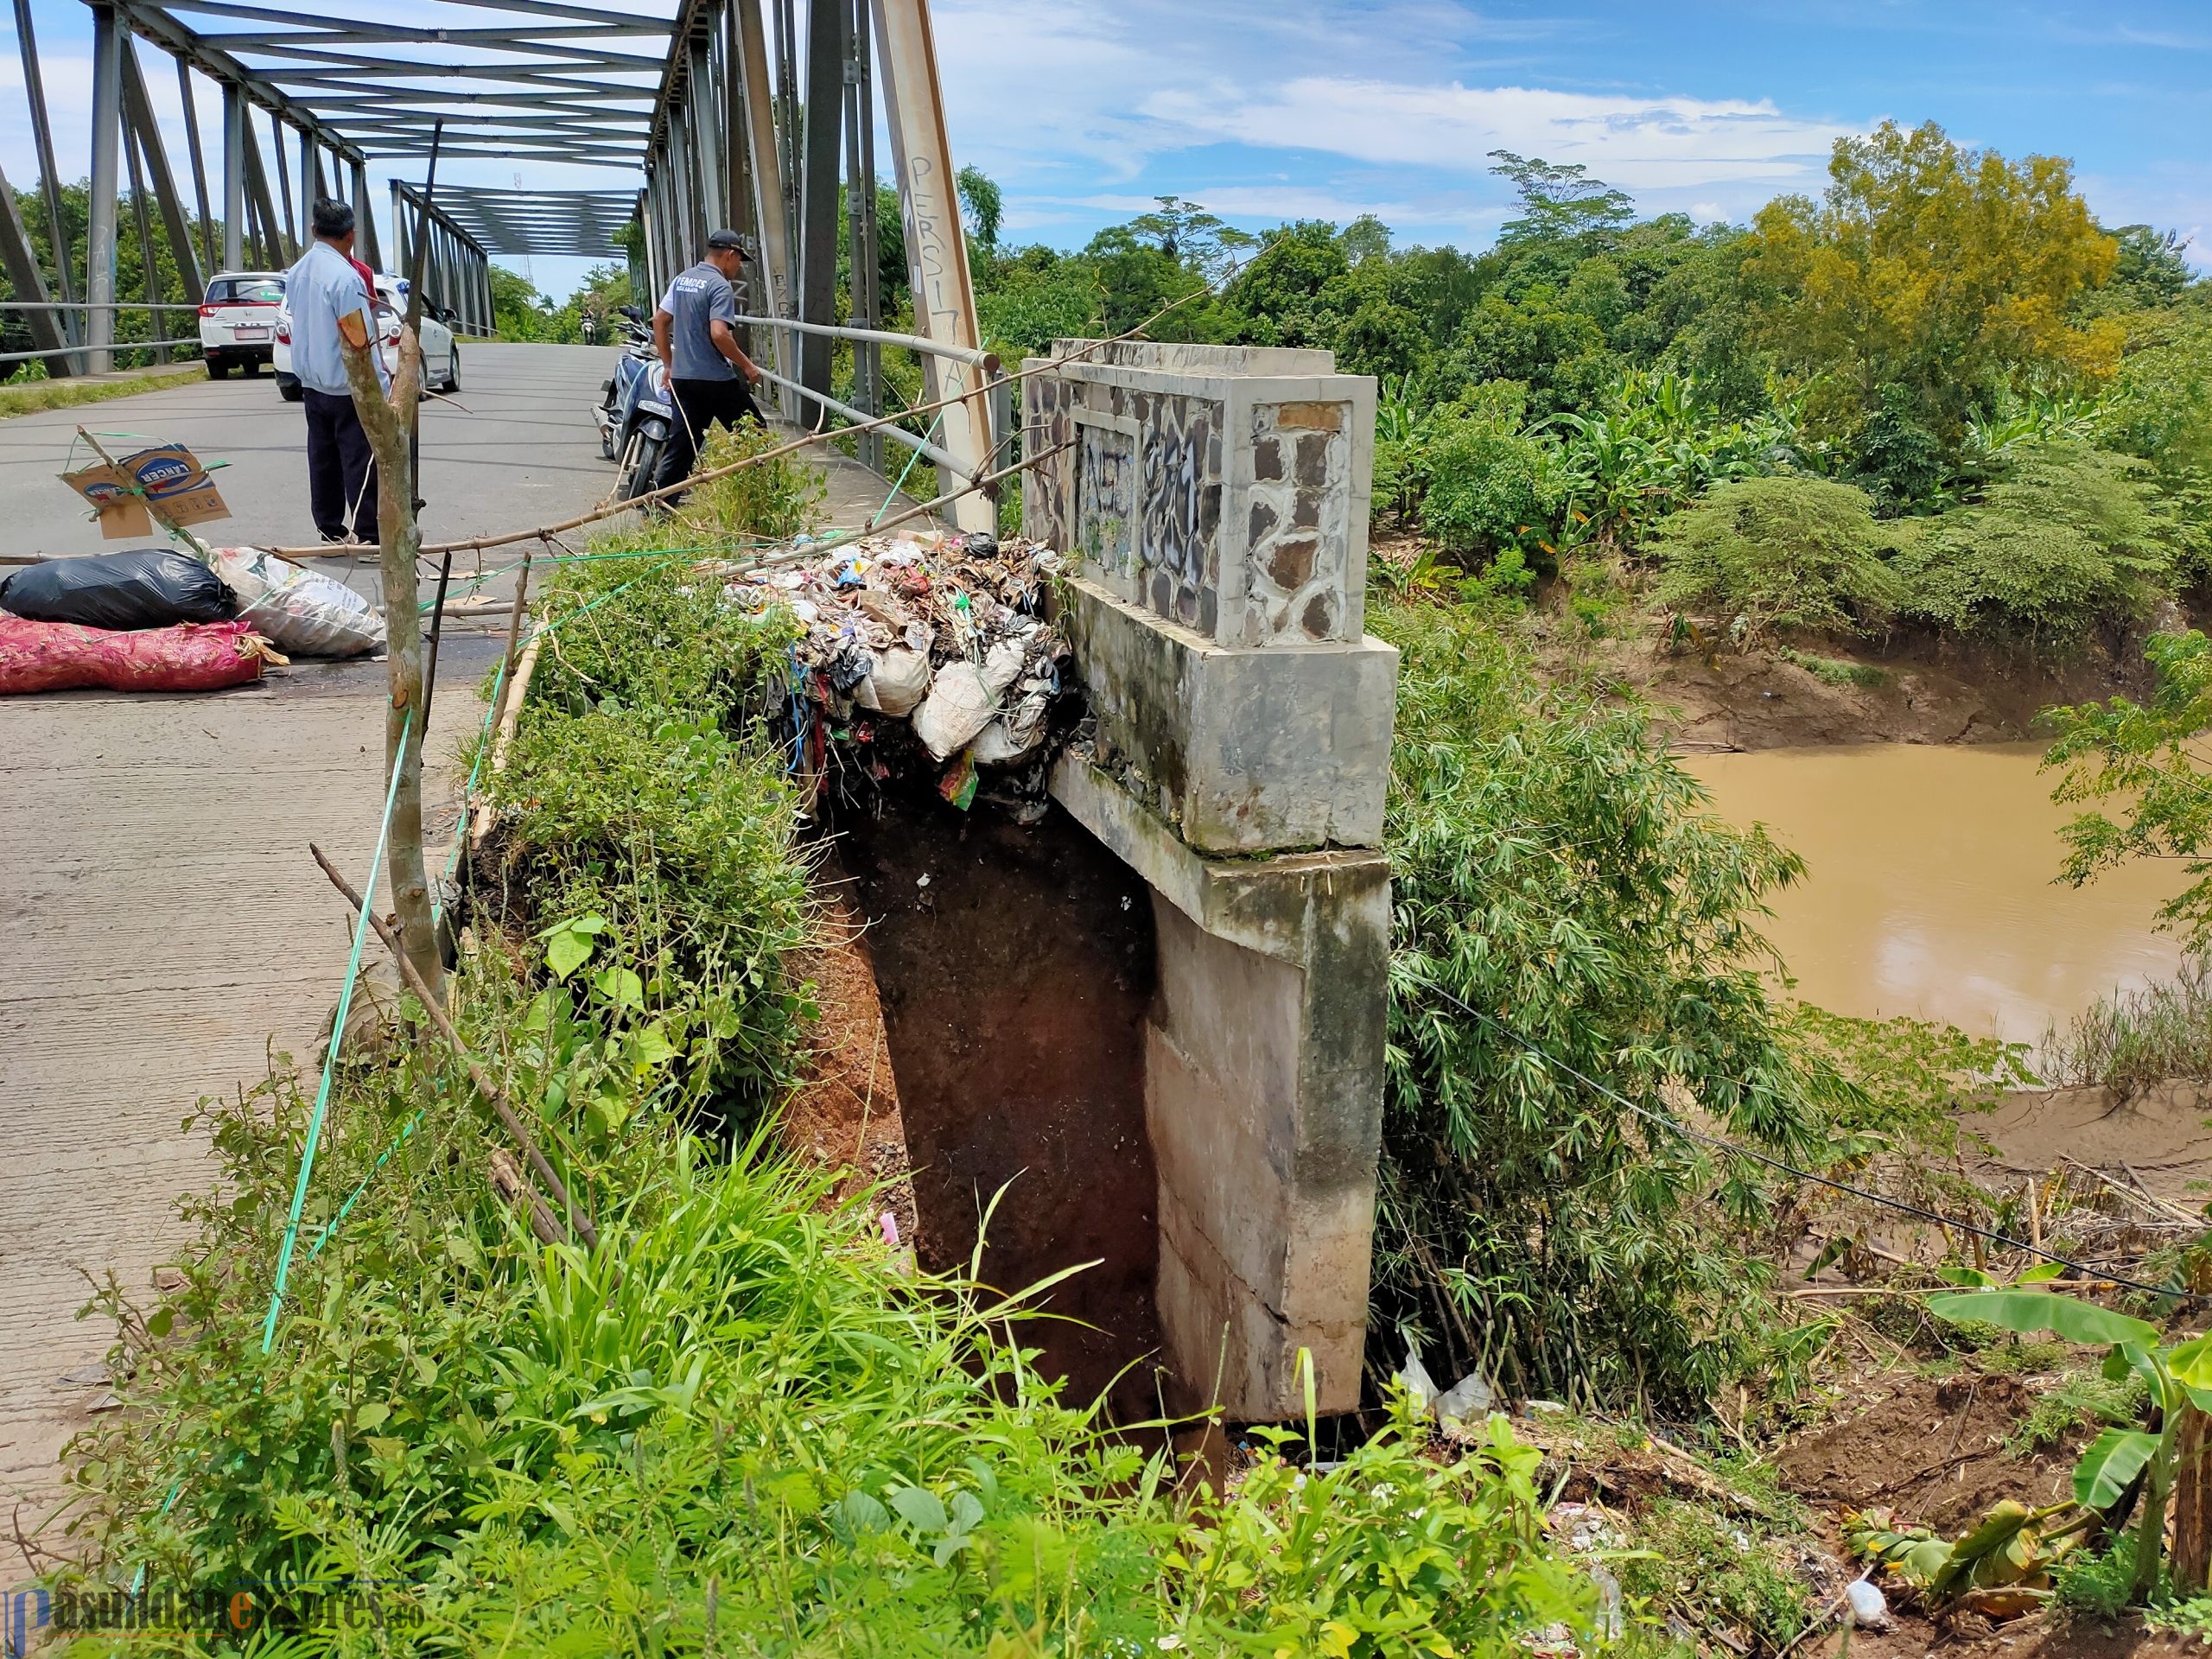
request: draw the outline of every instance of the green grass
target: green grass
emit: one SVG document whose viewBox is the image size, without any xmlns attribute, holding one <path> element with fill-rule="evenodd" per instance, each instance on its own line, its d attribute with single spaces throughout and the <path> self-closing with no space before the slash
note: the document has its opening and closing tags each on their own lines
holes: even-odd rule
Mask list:
<svg viewBox="0 0 2212 1659">
<path fill-rule="evenodd" d="M 2135 1426 L 2141 1419 L 2146 1395 L 2143 1379 L 2133 1373 L 2116 1382 L 2092 1370 L 2068 1374 L 2056 1387 L 2040 1395 L 2004 1441 L 2006 1452 L 2017 1456 L 2059 1445 L 2077 1431 L 2089 1427 Z"/>
<path fill-rule="evenodd" d="M 2038 1071 L 2051 1086 L 2105 1086 L 2126 1099 L 2165 1079 L 2212 1080 L 2212 963 L 2188 957 L 2171 979 L 2099 999 L 2062 1030 L 2054 1023 L 2047 1027 L 2038 1056 Z"/>
<path fill-rule="evenodd" d="M 164 372 L 111 380 L 73 379 L 31 381 L 19 385 L 0 385 L 0 418 L 102 402 L 173 386 L 207 377 L 204 364 L 194 362 Z"/>
<path fill-rule="evenodd" d="M 1825 683 L 1838 687 L 1873 688 L 1886 683 L 1889 672 L 1877 666 L 1822 657 L 1786 647 L 1781 653 L 1783 659 L 1805 670 Z"/>
</svg>

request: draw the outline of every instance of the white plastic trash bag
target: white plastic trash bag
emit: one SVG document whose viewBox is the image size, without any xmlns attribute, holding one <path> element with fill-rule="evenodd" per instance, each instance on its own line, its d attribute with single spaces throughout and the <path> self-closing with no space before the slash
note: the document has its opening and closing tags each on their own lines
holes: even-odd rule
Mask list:
<svg viewBox="0 0 2212 1659">
<path fill-rule="evenodd" d="M 995 714 L 995 701 L 974 664 L 957 660 L 938 671 L 928 694 L 913 714 L 914 728 L 933 759 L 942 762 L 974 742 Z"/>
<path fill-rule="evenodd" d="M 1463 1423 L 1471 1424 L 1487 1416 L 1494 1398 L 1494 1389 L 1486 1376 L 1479 1370 L 1471 1373 L 1439 1396 L 1434 1406 L 1439 1421 L 1448 1428 Z"/>
<path fill-rule="evenodd" d="M 1433 1410 L 1439 1391 L 1421 1358 L 1418 1349 L 1409 1346 L 1406 1361 L 1393 1379 L 1406 1389 L 1416 1415 L 1427 1416 Z"/>
<path fill-rule="evenodd" d="M 874 655 L 873 670 L 855 686 L 854 696 L 861 707 L 894 716 L 908 715 L 923 698 L 931 684 L 931 669 L 925 654 L 900 646 L 893 646 Z"/>
<path fill-rule="evenodd" d="M 982 682 L 994 699 L 1002 696 L 1021 676 L 1026 657 L 1025 644 L 1018 639 L 1005 639 L 993 645 L 988 652 L 981 673 Z"/>
<path fill-rule="evenodd" d="M 351 657 L 379 649 L 385 643 L 385 621 L 370 602 L 337 581 L 257 549 L 234 548 L 213 550 L 212 568 L 236 594 L 239 617 L 249 620 L 279 649 L 296 656 Z"/>
<path fill-rule="evenodd" d="M 1027 696 L 989 723 L 976 741 L 973 757 L 978 765 L 1001 766 L 1012 764 L 1032 753 L 1044 741 L 1048 698 L 1041 691 Z"/>
</svg>

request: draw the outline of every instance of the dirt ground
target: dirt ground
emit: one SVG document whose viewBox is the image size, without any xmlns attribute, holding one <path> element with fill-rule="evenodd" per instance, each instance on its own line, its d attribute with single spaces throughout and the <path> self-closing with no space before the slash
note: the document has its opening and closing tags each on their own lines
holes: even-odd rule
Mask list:
<svg viewBox="0 0 2212 1659">
<path fill-rule="evenodd" d="M 1888 741 L 1922 744 L 2012 741 L 2035 737 L 2037 715 L 2051 705 L 2146 691 L 2151 684 L 2139 632 L 2075 639 L 2063 662 L 1910 628 L 1866 640 L 1761 641 L 1739 649 L 1726 639 L 1703 636 L 1670 645 L 1665 620 L 1650 613 L 1634 570 L 1586 569 L 1573 579 L 1551 577 L 1536 589 L 1528 623 L 1541 668 L 1558 677 L 1593 673 L 1642 696 L 1656 709 L 1658 728 L 1684 750 L 1748 750 Z M 1376 543 L 1376 557 L 1405 569 L 1419 552 L 1418 543 L 1400 538 Z M 2190 619 L 2173 608 L 2151 622 L 2160 628 L 2187 626 Z M 1815 673 L 1808 661 L 1859 671 L 1851 675 Z M 1578 606 L 1594 612 L 1592 622 L 1577 614 Z"/>
<path fill-rule="evenodd" d="M 1152 910 L 1141 880 L 1058 810 L 1028 827 L 993 810 L 962 815 L 927 793 L 887 798 L 880 817 L 855 811 L 837 825 L 837 843 L 867 932 L 912 1174 L 918 1259 L 931 1271 L 966 1270 L 982 1230 L 983 1280 L 1011 1292 L 1065 1268 L 1095 1262 L 1047 1294 L 1050 1313 L 1022 1333 L 1043 1350 L 1040 1370 L 1065 1376 L 1081 1399 L 1112 1389 L 1115 1413 L 1126 1422 L 1155 1415 L 1158 1395 L 1142 1362 L 1160 1345 L 1154 1305 L 1156 1178 L 1143 1119 L 1141 1029 L 1153 990 Z"/>
<path fill-rule="evenodd" d="M 1833 683 L 1798 662 L 1767 649 L 1670 652 L 1646 633 L 1578 645 L 1574 651 L 1659 708 L 1661 728 L 1682 749 L 1745 750 L 1885 741 L 1932 744 L 2019 741 L 2037 736 L 2036 717 L 2048 706 L 2148 690 L 2139 650 L 2115 652 L 2094 643 L 2061 671 L 2024 662 L 2004 652 L 1902 635 L 1885 645 L 1819 644 L 1801 654 L 1871 670 L 1880 677 L 1873 684 Z"/>
<path fill-rule="evenodd" d="M 2043 1175 L 2065 1161 L 2109 1170 L 2161 1202 L 2191 1214 L 2201 1213 L 2212 1196 L 2212 1090 L 2193 1082 L 2176 1081 L 2155 1086 L 2133 1099 L 2122 1099 L 2106 1088 L 2084 1088 L 2015 1092 L 1992 1114 L 1970 1120 L 1967 1127 L 1991 1143 L 1992 1153 L 1975 1160 L 1977 1179 L 1994 1185 L 2016 1185 L 2027 1175 Z"/>
<path fill-rule="evenodd" d="M 782 1139 L 792 1152 L 846 1173 L 833 1194 L 841 1200 L 874 1185 L 881 1187 L 880 1208 L 891 1211 L 900 1243 L 912 1246 L 918 1227 L 906 1136 L 876 982 L 874 960 L 854 885 L 832 849 L 826 848 L 815 881 L 818 941 L 795 963 L 798 975 L 813 984 L 820 1017 L 802 1065 L 802 1080 L 781 1121 Z"/>
</svg>

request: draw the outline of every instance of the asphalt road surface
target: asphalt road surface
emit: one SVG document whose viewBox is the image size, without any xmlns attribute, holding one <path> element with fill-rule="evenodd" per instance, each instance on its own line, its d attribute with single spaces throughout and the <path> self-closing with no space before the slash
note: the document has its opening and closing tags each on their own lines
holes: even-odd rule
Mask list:
<svg viewBox="0 0 2212 1659">
<path fill-rule="evenodd" d="M 233 515 L 196 528 L 218 545 L 307 545 L 318 539 L 308 511 L 302 406 L 281 400 L 271 377 L 222 380 L 199 381 L 106 403 L 0 419 L 0 555 L 60 556 L 160 541 L 104 542 L 79 498 L 60 480 L 80 423 L 114 449 L 109 433 L 183 442 L 207 464 Z M 601 459 L 590 408 L 617 355 L 613 348 L 462 341 L 461 390 L 450 404 L 426 400 L 423 422 L 423 531 L 429 542 L 529 527 L 572 516 L 604 497 L 613 483 L 614 467 Z"/>
</svg>

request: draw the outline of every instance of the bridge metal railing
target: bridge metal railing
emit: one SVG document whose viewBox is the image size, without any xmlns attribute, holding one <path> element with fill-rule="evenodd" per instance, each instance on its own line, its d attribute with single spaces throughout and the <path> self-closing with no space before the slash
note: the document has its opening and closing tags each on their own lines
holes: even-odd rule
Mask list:
<svg viewBox="0 0 2212 1659">
<path fill-rule="evenodd" d="M 985 379 L 979 387 L 952 389 L 978 392 L 985 401 L 989 432 L 988 455 L 976 474 L 1001 469 L 1011 461 L 1014 435 L 1012 388 L 997 354 L 909 334 L 855 326 L 817 324 L 793 319 L 747 315 L 737 319 L 742 324 L 846 340 L 855 345 L 891 346 L 954 361 L 979 371 Z M 877 433 L 914 449 L 953 478 L 967 480 L 965 467 L 941 447 L 894 425 L 875 429 Z M 762 377 L 804 400 L 810 400 L 855 421 L 872 421 L 890 411 L 861 410 L 808 388 L 762 367 Z"/>
<path fill-rule="evenodd" d="M 30 313 L 72 315 L 181 312 L 196 314 L 201 309 L 198 304 L 175 302 L 124 302 L 97 304 L 81 301 L 61 302 L 9 300 L 0 302 L 0 313 Z M 68 363 L 71 376 L 84 374 L 84 361 L 91 350 L 72 338 L 58 347 L 48 346 L 25 351 L 0 353 L 0 365 L 61 359 Z M 202 343 L 196 331 L 188 336 L 145 340 L 116 340 L 107 349 L 115 353 L 134 351 L 152 351 L 160 355 L 175 347 L 199 347 Z"/>
</svg>

